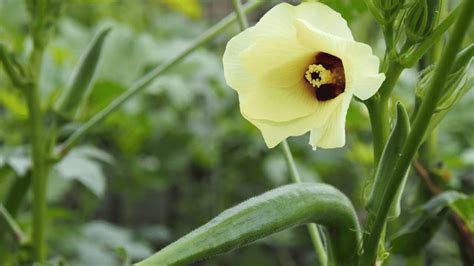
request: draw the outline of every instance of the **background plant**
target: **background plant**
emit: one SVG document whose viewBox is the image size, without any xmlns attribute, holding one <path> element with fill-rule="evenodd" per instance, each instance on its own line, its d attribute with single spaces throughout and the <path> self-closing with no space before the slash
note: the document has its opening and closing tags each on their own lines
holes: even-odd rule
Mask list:
<svg viewBox="0 0 474 266">
<path fill-rule="evenodd" d="M 142 259 L 237 203 L 270 189 L 290 182 L 283 155 L 277 150 L 267 150 L 257 131 L 239 116 L 236 96 L 223 83 L 220 60 L 225 42 L 236 33 L 237 26 L 228 29 L 208 43 L 162 75 L 96 125 L 66 155 L 61 146 L 82 125 L 130 87 L 133 81 L 188 47 L 208 27 L 203 20 L 193 21 L 206 11 L 220 10 L 219 15 L 207 14 L 208 25 L 230 11 L 231 5 L 191 1 L 184 11 L 172 1 L 105 3 L 2 0 L 0 6 L 3 71 L 1 75 L 1 181 L 2 217 L 11 217 L 17 226 L 13 238 L 5 222 L 0 226 L 2 263 L 41 261 L 47 259 L 82 264 L 115 264 L 122 261 Z M 472 218 L 472 200 L 445 200 L 457 215 L 444 209 L 420 208 L 419 213 L 428 212 L 440 222 L 424 220 L 411 212 L 442 191 L 454 189 L 472 195 L 472 120 L 469 116 L 472 109 L 472 83 L 460 82 L 457 90 L 462 97 L 445 97 L 437 115 L 450 110 L 434 132 L 427 136 L 408 179 L 400 218 L 392 222 L 388 238 L 400 241 L 416 233 L 426 224 L 435 237 L 416 258 L 398 249 L 388 250 L 392 262 L 424 260 L 453 265 L 469 261 L 469 249 L 465 242 L 466 232 L 460 231 L 459 223 Z M 348 143 L 344 149 L 312 152 L 300 137 L 291 141 L 299 172 L 304 181 L 323 181 L 337 187 L 350 197 L 363 222 L 365 213 L 363 196 L 367 178 L 374 173 L 371 143 L 375 143 L 375 158 L 379 157 L 384 143 L 371 138 L 368 115 L 362 104 L 352 104 L 348 119 Z M 202 263 L 207 264 L 308 264 L 316 259 L 303 227 L 273 235 L 271 239 Z M 54 108 L 70 82 L 72 72 L 96 32 L 112 24 L 113 28 L 103 45 L 101 60 L 86 103 L 81 103 L 79 115 L 72 121 Z M 387 116 L 382 122 L 389 126 L 387 117 L 394 117 L 394 101 L 401 101 L 410 112 L 418 107 L 426 88 L 419 84 L 415 98 L 414 90 L 418 77 L 424 82 L 430 69 L 418 74 L 438 58 L 443 45 L 441 40 L 416 62 L 399 61 L 413 67 L 404 71 L 386 106 L 373 103 L 373 108 L 387 108 Z M 372 44 L 382 58 L 385 47 L 380 29 L 361 2 L 329 1 L 330 5 L 348 20 L 358 40 Z M 38 173 L 31 165 L 30 146 L 39 135 L 41 140 L 36 151 L 45 154 L 48 149 L 52 157 L 37 155 L 40 175 L 49 172 L 47 196 L 49 208 L 31 196 L 30 182 Z M 42 226 L 33 219 L 43 220 L 48 248 L 28 237 Z M 395 26 L 392 33 L 384 33 L 391 46 L 402 50 L 403 39 L 395 38 L 404 33 Z M 459 3 L 446 1 L 442 6 L 440 21 Z M 410 7 L 406 5 L 396 17 L 393 24 L 402 23 Z M 264 3 L 254 17 L 276 3 Z M 472 44 L 472 30 L 463 43 Z M 390 11 L 383 15 L 376 13 L 375 17 L 394 16 Z M 388 128 L 379 137 L 388 138 Z M 417 226 L 396 230 L 411 223 Z M 387 53 L 385 62 L 391 62 L 391 55 Z M 385 257 L 383 249 L 378 257 Z M 373 7 L 380 9 L 375 0 Z M 445 215 L 449 223 L 443 223 Z"/>
</svg>

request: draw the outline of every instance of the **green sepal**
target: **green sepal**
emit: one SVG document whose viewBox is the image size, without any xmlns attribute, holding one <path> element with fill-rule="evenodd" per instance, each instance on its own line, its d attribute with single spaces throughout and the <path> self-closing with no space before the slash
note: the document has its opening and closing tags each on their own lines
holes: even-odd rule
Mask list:
<svg viewBox="0 0 474 266">
<path fill-rule="evenodd" d="M 56 102 L 54 108 L 55 112 L 68 119 L 74 119 L 80 109 L 80 107 L 88 98 L 94 79 L 97 67 L 100 60 L 104 43 L 108 34 L 112 29 L 108 27 L 101 30 L 94 38 L 80 60 L 72 74 L 69 84 Z"/>
<path fill-rule="evenodd" d="M 451 71 L 452 72 L 456 72 L 459 70 L 468 66 L 474 57 L 474 45 L 472 42 L 471 44 L 459 52 L 457 55 Z"/>
<path fill-rule="evenodd" d="M 381 24 L 383 25 L 388 23 L 389 22 L 393 21 L 393 20 L 400 11 L 404 5 L 405 0 L 373 0 L 374 5 L 377 9 L 381 11 L 383 18 L 384 18 Z"/>
<path fill-rule="evenodd" d="M 207 258 L 245 245 L 280 231 L 296 226 L 313 222 L 327 226 L 333 246 L 333 251 L 340 265 L 350 265 L 355 264 L 359 241 L 359 226 L 354 208 L 348 198 L 338 190 L 330 185 L 311 183 L 299 183 L 284 186 L 271 190 L 259 196 L 250 199 L 236 206 L 225 211 L 206 224 L 188 234 L 146 259 L 136 264 L 138 266 L 161 265 L 182 265 Z"/>
<path fill-rule="evenodd" d="M 369 194 L 366 205 L 367 210 L 372 213 L 376 213 L 379 209 L 387 186 L 393 173 L 394 167 L 401 156 L 401 152 L 408 136 L 410 129 L 410 121 L 407 112 L 401 103 L 397 103 L 397 117 L 395 125 L 385 147 L 376 171 L 375 176 L 374 183 L 369 185 Z M 407 176 L 408 170 L 407 171 L 403 181 L 392 203 L 388 216 L 389 220 L 394 219 L 400 215 L 400 202 L 401 196 Z"/>
<path fill-rule="evenodd" d="M 457 200 L 465 198 L 467 197 L 463 194 L 455 191 L 447 191 L 435 197 L 417 209 L 414 216 L 394 236 L 391 241 L 391 252 L 406 256 L 410 256 L 418 253 L 426 246 L 437 231 L 446 217 L 447 211 L 450 205 Z"/>
</svg>

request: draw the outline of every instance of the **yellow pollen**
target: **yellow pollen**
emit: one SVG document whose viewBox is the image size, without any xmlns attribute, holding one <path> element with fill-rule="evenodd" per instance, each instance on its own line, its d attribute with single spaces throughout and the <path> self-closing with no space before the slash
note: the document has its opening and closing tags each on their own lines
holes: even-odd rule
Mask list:
<svg viewBox="0 0 474 266">
<path fill-rule="evenodd" d="M 325 69 L 321 64 L 313 64 L 309 66 L 308 65 L 308 69 L 305 74 L 305 77 L 310 84 L 314 87 L 315 87 L 319 88 L 321 85 L 326 84 L 335 83 L 336 79 L 336 78 L 333 73 L 329 70 Z M 318 78 L 314 79 L 312 75 L 313 73 L 317 73 L 318 77 Z"/>
</svg>

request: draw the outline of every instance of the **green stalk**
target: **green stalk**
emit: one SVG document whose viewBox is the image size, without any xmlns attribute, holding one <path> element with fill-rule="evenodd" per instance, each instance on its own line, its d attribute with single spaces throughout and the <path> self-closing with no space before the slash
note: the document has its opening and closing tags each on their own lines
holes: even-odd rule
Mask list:
<svg viewBox="0 0 474 266">
<path fill-rule="evenodd" d="M 43 126 L 43 115 L 41 110 L 38 84 L 39 82 L 39 76 L 42 60 L 43 51 L 42 47 L 35 47 L 32 54 L 30 61 L 33 82 L 25 92 L 26 100 L 29 113 L 29 123 L 31 135 L 31 143 L 32 167 L 33 201 L 33 249 L 35 261 L 42 263 L 46 260 L 46 256 L 45 231 L 47 211 L 46 194 L 47 177 L 45 169 L 46 167 L 46 156 Z"/>
<path fill-rule="evenodd" d="M 434 111 L 443 92 L 440 88 L 444 87 L 446 80 L 446 73 L 449 73 L 460 46 L 470 24 L 474 7 L 474 1 L 470 0 L 464 0 L 461 12 L 457 19 L 452 33 L 450 36 L 441 58 L 435 69 L 435 71 L 417 115 L 413 124 L 412 130 L 403 148 L 400 159 L 395 166 L 393 175 L 391 177 L 371 231 L 368 239 L 364 244 L 363 253 L 360 259 L 360 266 L 373 265 L 376 259 L 377 249 L 383 227 L 384 227 L 389 209 L 412 159 L 421 144 Z"/>
<path fill-rule="evenodd" d="M 44 48 L 48 37 L 44 35 L 45 18 L 47 14 L 47 2 L 44 0 L 37 0 L 36 7 L 32 22 L 33 49 L 29 59 L 29 72 L 30 82 L 25 90 L 25 96 L 29 114 L 29 121 L 31 140 L 32 174 L 33 196 L 32 204 L 33 212 L 33 250 L 34 260 L 40 263 L 44 263 L 46 259 L 46 250 L 45 231 L 47 215 L 47 203 L 46 192 L 47 194 L 46 152 L 45 137 L 43 123 L 43 114 L 41 110 L 41 105 L 39 91 L 39 84 Z"/>
<path fill-rule="evenodd" d="M 388 102 L 382 103 L 378 94 L 369 101 L 365 103 L 369 113 L 370 120 L 373 138 L 374 169 L 376 168 L 381 156 L 390 131 L 389 126 L 389 117 Z"/>
<path fill-rule="evenodd" d="M 319 265 L 323 266 L 327 266 L 328 260 L 327 253 L 320 235 L 316 224 L 312 223 L 307 225 L 307 229 L 309 234 L 316 253 L 319 260 Z M 301 180 L 289 146 L 285 139 L 282 143 L 282 147 L 285 158 L 292 182 L 295 183 L 300 183 Z"/>
<path fill-rule="evenodd" d="M 368 108 L 372 131 L 374 147 L 374 156 L 375 166 L 377 166 L 379 160 L 390 132 L 390 124 L 389 99 L 394 87 L 400 76 L 403 70 L 403 66 L 390 59 L 386 73 L 385 72 L 386 77 L 379 90 L 378 94 L 364 102 Z"/>
<path fill-rule="evenodd" d="M 127 91 L 116 98 L 106 107 L 91 118 L 78 129 L 65 141 L 57 155 L 58 159 L 64 156 L 77 142 L 77 141 L 91 129 L 106 118 L 110 114 L 119 108 L 125 102 L 144 89 L 156 78 L 176 65 L 202 45 L 213 39 L 236 21 L 237 17 L 235 13 L 227 16 L 205 32 L 186 48 L 166 62 L 156 67 L 134 83 Z M 246 4 L 243 8 L 244 12 L 249 12 L 266 2 L 264 1 L 255 0 Z"/>
<path fill-rule="evenodd" d="M 394 87 L 396 84 L 404 68 L 400 64 L 390 59 L 386 74 L 386 78 L 383 83 L 379 91 L 381 97 L 381 101 L 387 101 L 390 97 Z"/>
<path fill-rule="evenodd" d="M 421 160 L 427 165 L 430 166 L 432 165 L 436 158 L 438 149 L 438 128 L 434 127 L 431 133 L 427 137 L 425 144 L 421 147 L 422 151 L 420 153 Z M 429 57 L 430 61 L 430 64 L 435 64 L 441 56 L 444 43 L 442 38 L 441 40 L 434 44 L 431 53 Z M 438 20 L 442 19 L 447 14 L 448 10 L 448 1 L 441 1 L 441 5 L 439 13 Z M 455 61 L 454 66 L 455 68 L 456 63 Z M 435 22 L 439 25 L 438 21 Z"/>
<path fill-rule="evenodd" d="M 234 10 L 237 15 L 238 20 L 240 27 L 242 31 L 246 29 L 249 25 L 245 13 L 242 9 L 240 0 L 232 0 L 232 5 L 233 3 Z"/>
<path fill-rule="evenodd" d="M 35 4 L 35 12 L 33 16 L 31 24 L 33 44 L 33 49 L 30 55 L 29 60 L 27 80 L 18 73 L 11 63 L 3 47 L 0 47 L 0 57 L 5 67 L 7 73 L 13 81 L 14 85 L 20 88 L 24 94 L 26 100 L 29 116 L 29 129 L 31 136 L 31 146 L 32 168 L 33 199 L 32 203 L 33 213 L 33 254 L 36 262 L 43 263 L 46 258 L 45 229 L 47 211 L 46 198 L 47 173 L 46 168 L 47 161 L 45 160 L 46 156 L 45 136 L 43 126 L 43 113 L 42 115 L 39 93 L 39 80 L 41 69 L 43 54 L 46 41 L 46 37 L 43 32 L 44 23 L 47 10 L 47 4 L 45 0 L 38 0 Z"/>
</svg>

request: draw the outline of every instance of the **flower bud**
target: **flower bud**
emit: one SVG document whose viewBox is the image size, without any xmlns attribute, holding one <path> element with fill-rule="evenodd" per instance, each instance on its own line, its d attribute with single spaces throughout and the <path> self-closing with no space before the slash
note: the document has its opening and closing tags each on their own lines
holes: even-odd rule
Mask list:
<svg viewBox="0 0 474 266">
<path fill-rule="evenodd" d="M 109 26 L 99 32 L 89 46 L 86 51 L 82 56 L 78 64 L 71 77 L 70 83 L 61 95 L 54 106 L 54 110 L 66 118 L 72 119 L 77 115 L 81 108 L 80 107 L 88 97 L 96 74 L 96 70 L 102 53 L 102 48 L 106 38 L 111 29 Z"/>
<path fill-rule="evenodd" d="M 386 12 L 390 12 L 394 11 L 398 9 L 404 4 L 404 0 L 374 0 L 374 3 L 376 7 Z"/>
<path fill-rule="evenodd" d="M 439 0 L 420 0 L 415 2 L 409 9 L 407 15 L 405 25 L 407 37 L 412 41 L 417 42 L 421 41 L 425 37 L 431 32 L 433 28 L 439 14 L 440 4 Z"/>
<path fill-rule="evenodd" d="M 451 108 L 453 106 L 458 103 L 463 96 L 473 87 L 474 80 L 470 71 L 470 67 L 473 60 L 474 47 L 473 43 L 459 53 L 454 60 L 454 64 L 449 73 L 446 73 L 446 77 L 447 81 L 444 87 L 439 89 L 442 90 L 442 95 L 430 123 L 428 132 L 430 132 L 432 128 L 436 127 L 445 115 Z M 424 100 L 425 96 L 426 88 L 431 81 L 434 71 L 434 66 L 430 66 L 422 73 L 421 78 L 415 89 L 417 99 L 419 103 Z"/>
</svg>

